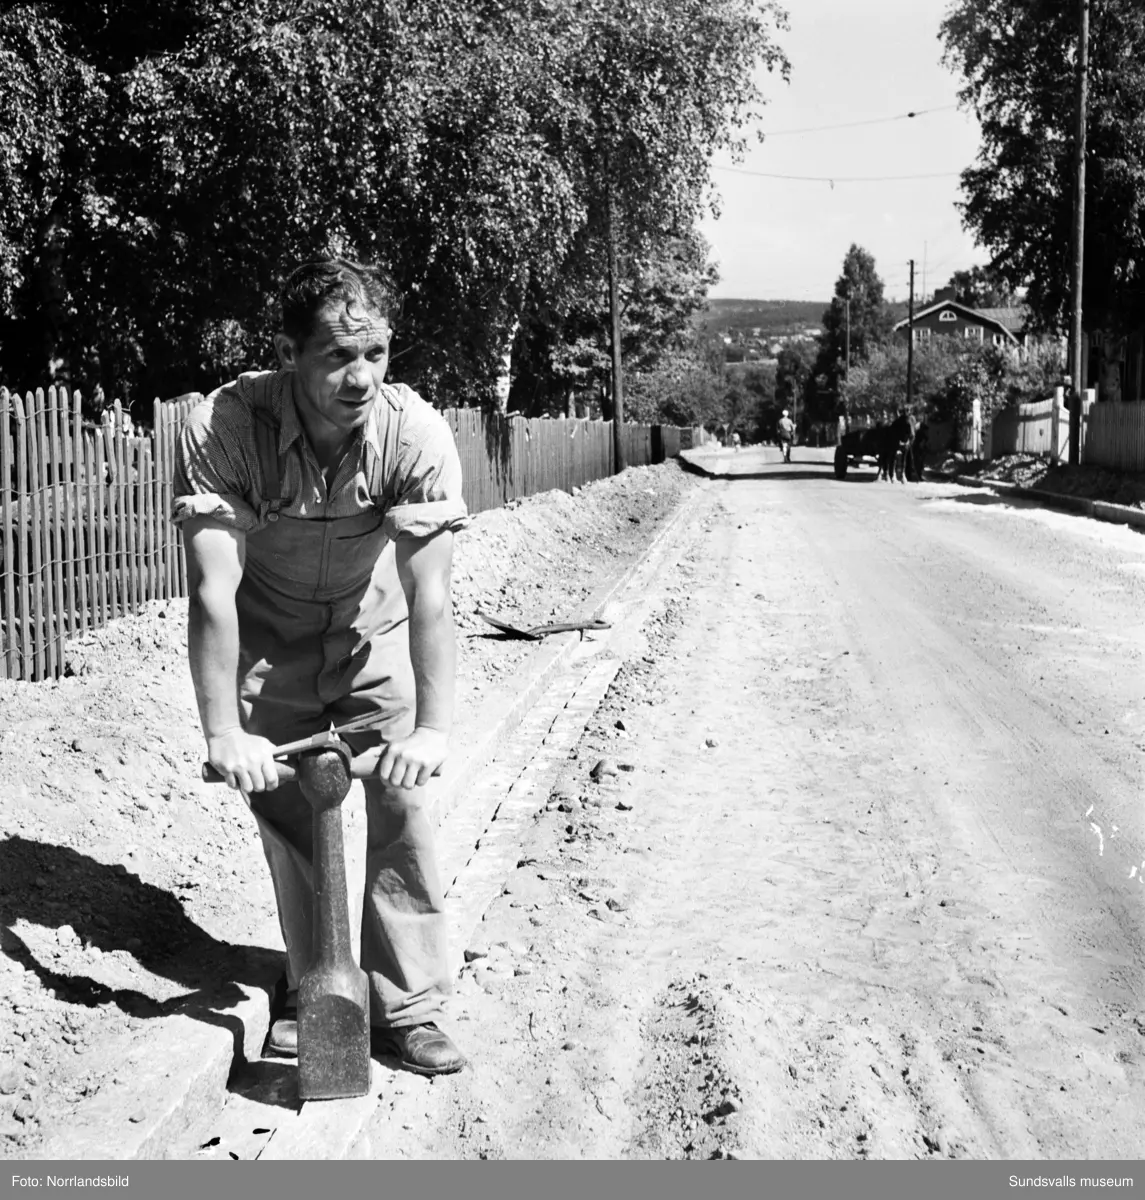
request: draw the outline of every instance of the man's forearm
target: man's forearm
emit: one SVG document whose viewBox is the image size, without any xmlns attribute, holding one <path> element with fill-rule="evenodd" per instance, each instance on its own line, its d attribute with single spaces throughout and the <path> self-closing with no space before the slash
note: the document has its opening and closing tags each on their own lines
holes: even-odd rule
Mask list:
<svg viewBox="0 0 1145 1200">
<path fill-rule="evenodd" d="M 237 673 L 239 654 L 239 636 L 237 610 L 232 599 L 229 603 L 224 599 L 210 601 L 193 595 L 189 608 L 188 633 L 188 656 L 203 732 L 207 739 L 242 725 L 237 692 Z"/>
<path fill-rule="evenodd" d="M 454 707 L 456 675 L 456 641 L 451 602 L 447 593 L 444 599 L 418 596 L 410 607 L 409 632 L 410 653 L 416 687 L 416 725 L 448 733 L 451 727 Z"/>
</svg>

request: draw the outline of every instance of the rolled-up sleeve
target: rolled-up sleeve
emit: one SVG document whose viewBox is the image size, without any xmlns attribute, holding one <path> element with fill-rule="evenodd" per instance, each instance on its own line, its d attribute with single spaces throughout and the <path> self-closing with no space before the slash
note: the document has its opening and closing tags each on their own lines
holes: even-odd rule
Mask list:
<svg viewBox="0 0 1145 1200">
<path fill-rule="evenodd" d="M 245 532 L 255 529 L 259 523 L 257 512 L 246 498 L 250 493 L 250 469 L 243 453 L 244 445 L 251 437 L 243 427 L 237 399 L 224 391 L 213 394 L 196 406 L 186 418 L 176 449 L 171 519 L 176 525 L 194 517 L 207 517 Z"/>
<path fill-rule="evenodd" d="M 470 520 L 462 492 L 462 471 L 454 437 L 444 418 L 425 402 L 419 402 L 405 414 L 396 466 L 395 501 L 385 514 L 385 532 L 390 539 L 429 537 L 444 530 L 458 531 L 466 527 Z"/>
</svg>

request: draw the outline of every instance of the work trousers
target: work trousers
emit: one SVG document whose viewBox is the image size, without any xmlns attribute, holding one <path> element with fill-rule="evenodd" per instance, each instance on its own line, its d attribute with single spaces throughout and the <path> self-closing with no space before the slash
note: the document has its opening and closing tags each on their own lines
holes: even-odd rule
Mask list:
<svg viewBox="0 0 1145 1200">
<path fill-rule="evenodd" d="M 398 1027 L 434 1021 L 450 988 L 446 951 L 447 937 L 443 892 L 436 865 L 431 822 L 426 808 L 424 787 L 406 790 L 376 781 L 365 781 L 367 840 L 361 931 L 361 966 L 369 978 L 371 1023 L 380 1027 Z M 288 957 L 287 986 L 295 990 L 313 959 L 312 809 L 296 784 L 284 784 L 272 792 L 252 794 L 249 801 L 257 820 L 276 895 L 281 929 Z"/>
<path fill-rule="evenodd" d="M 372 1025 L 398 1027 L 435 1021 L 450 987 L 446 915 L 425 788 L 402 789 L 377 780 L 364 780 L 367 838 L 362 914 L 360 965 L 369 977 Z M 414 683 L 404 624 L 364 646 L 356 655 L 343 657 L 331 637 L 281 647 L 270 640 L 244 671 L 241 690 L 246 730 L 283 744 L 369 713 L 377 716 L 378 729 L 345 737 L 354 754 L 408 737 L 414 726 Z M 312 808 L 295 782 L 247 798 L 258 824 L 277 899 L 281 930 L 288 957 L 287 985 L 296 988 L 313 957 Z"/>
</svg>

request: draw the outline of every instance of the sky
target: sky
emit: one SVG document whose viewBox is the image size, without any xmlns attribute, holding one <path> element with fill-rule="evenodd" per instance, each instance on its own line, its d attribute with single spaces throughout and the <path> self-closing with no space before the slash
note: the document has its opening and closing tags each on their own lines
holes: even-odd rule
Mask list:
<svg viewBox="0 0 1145 1200">
<path fill-rule="evenodd" d="M 956 109 L 959 77 L 942 65 L 938 31 L 949 0 L 786 0 L 791 29 L 776 36 L 791 62 L 790 82 L 761 72 L 760 83 L 768 102 L 756 127 L 767 134 L 762 146 L 752 133 L 745 157 L 737 164 L 725 151 L 716 156 L 713 174 L 722 214 L 702 224 L 720 267 L 721 281 L 709 292 L 712 298 L 828 300 L 848 249 L 855 242 L 873 255 L 889 299 L 907 299 L 910 258 L 916 259 L 916 296 L 944 285 L 953 271 L 987 262 L 988 256 L 960 226 L 958 173 L 975 160 L 980 136 L 974 115 Z M 845 177 L 878 177 L 939 174 L 941 178 L 875 182 L 845 182 Z M 799 134 L 784 131 L 864 121 L 881 123 Z M 768 178 L 743 172 L 835 178 L 836 183 Z M 917 117 L 887 121 L 913 111 Z"/>
</svg>

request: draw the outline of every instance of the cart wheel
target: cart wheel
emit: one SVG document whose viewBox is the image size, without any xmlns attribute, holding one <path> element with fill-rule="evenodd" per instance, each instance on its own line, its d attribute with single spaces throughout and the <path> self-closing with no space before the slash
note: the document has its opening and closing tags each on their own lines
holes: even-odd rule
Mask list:
<svg viewBox="0 0 1145 1200">
<path fill-rule="evenodd" d="M 846 478 L 848 467 L 848 455 L 842 446 L 837 446 L 834 457 L 834 474 L 837 479 L 842 480 Z"/>
</svg>

